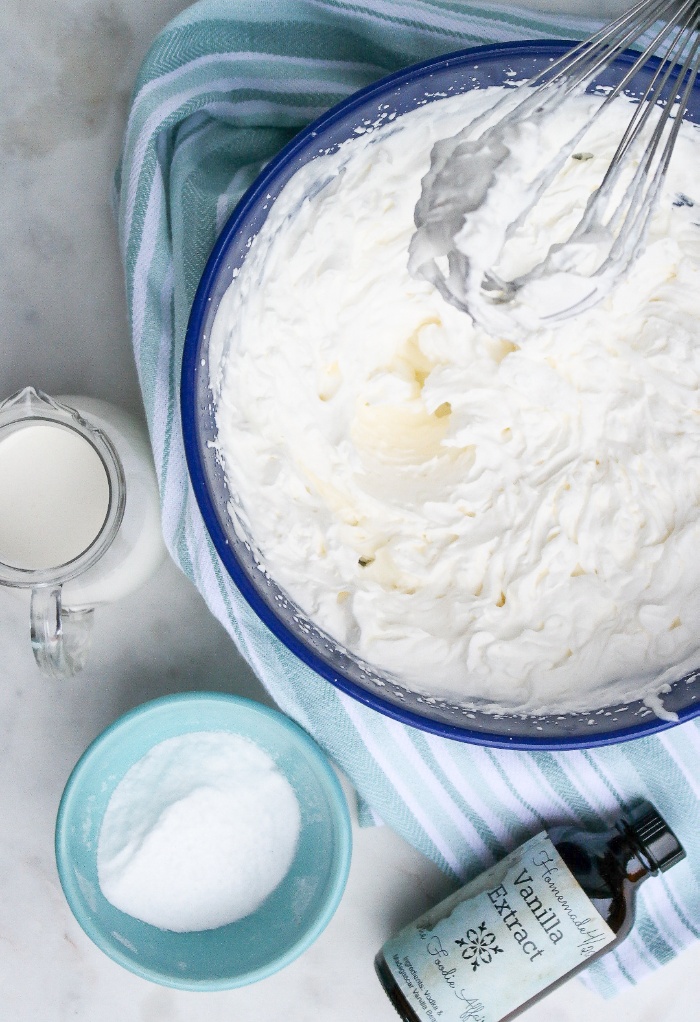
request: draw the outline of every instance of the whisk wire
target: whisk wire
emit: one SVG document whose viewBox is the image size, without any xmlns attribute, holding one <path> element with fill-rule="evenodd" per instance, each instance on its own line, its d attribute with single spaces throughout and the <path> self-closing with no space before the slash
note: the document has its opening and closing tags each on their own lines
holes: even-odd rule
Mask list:
<svg viewBox="0 0 700 1022">
<path fill-rule="evenodd" d="M 468 256 L 458 248 L 448 225 L 465 223 L 476 206 L 466 206 L 457 189 L 442 194 L 441 187 L 451 174 L 451 161 L 461 163 L 463 174 L 469 160 L 490 149 L 503 153 L 505 132 L 516 133 L 535 114 L 538 118 L 556 108 L 566 97 L 583 91 L 624 52 L 646 40 L 633 61 L 608 89 L 604 101 L 583 120 L 555 156 L 529 183 L 521 207 L 503 231 L 503 245 L 517 232 L 601 111 L 629 88 L 653 55 L 658 55 L 658 63 L 635 110 L 598 189 L 591 195 L 581 219 L 567 240 L 552 246 L 542 261 L 530 271 L 508 282 L 501 279 L 493 266 L 483 272 L 479 293 L 492 304 L 508 303 L 526 283 L 562 269 L 571 271 L 584 243 L 609 239 L 597 268 L 582 275 L 591 279 L 590 294 L 559 313 L 552 313 L 548 318 L 562 318 L 590 305 L 604 295 L 603 278 L 619 277 L 637 256 L 645 237 L 698 73 L 700 61 L 700 0 L 641 0 L 631 10 L 541 70 L 523 85 L 522 97 L 513 105 L 511 93 L 452 139 L 436 144 L 415 215 L 417 230 L 411 245 L 411 268 L 433 282 L 448 301 L 469 312 L 467 283 L 473 270 Z M 642 143 L 645 147 L 630 181 L 611 210 L 623 174 Z M 435 259 L 445 255 L 448 273 L 444 274 Z M 508 165 L 507 155 L 498 155 L 498 164 Z M 652 114 L 658 119 L 650 131 Z"/>
<path fill-rule="evenodd" d="M 612 190 L 617 184 L 625 166 L 624 159 L 638 142 L 642 143 L 644 130 L 654 110 L 660 110 L 656 124 L 629 187 L 608 221 L 606 228 L 615 235 L 608 257 L 593 275 L 601 275 L 615 266 L 620 273 L 630 265 L 649 225 L 698 72 L 698 54 L 700 50 L 700 37 L 691 38 L 697 21 L 696 3 L 686 4 L 686 16 L 664 61 L 660 64 L 621 141 L 601 185 L 590 199 L 583 217 L 571 237 L 575 239 L 583 235 L 597 219 L 601 222 Z M 658 108 L 668 84 L 675 76 L 683 90 Z M 653 173 L 652 169 L 662 138 L 670 121 L 670 126 L 664 146 Z M 676 63 L 691 42 L 680 71 Z"/>
<path fill-rule="evenodd" d="M 545 91 L 549 102 L 559 98 L 551 90 L 551 86 L 565 84 L 567 88 L 564 94 L 568 95 L 610 65 L 614 59 L 637 42 L 651 26 L 668 16 L 678 5 L 678 0 L 642 0 L 630 12 L 577 45 L 548 67 L 544 68 L 525 83 L 525 87 L 535 87 L 531 95 L 531 105 L 538 102 L 538 95 Z M 673 29 L 673 22 L 669 20 L 664 23 L 619 84 L 609 94 L 610 98 L 618 95 L 629 83 L 639 69 L 663 42 L 666 37 Z M 686 0 L 686 4 L 692 6 L 698 0 Z"/>
</svg>

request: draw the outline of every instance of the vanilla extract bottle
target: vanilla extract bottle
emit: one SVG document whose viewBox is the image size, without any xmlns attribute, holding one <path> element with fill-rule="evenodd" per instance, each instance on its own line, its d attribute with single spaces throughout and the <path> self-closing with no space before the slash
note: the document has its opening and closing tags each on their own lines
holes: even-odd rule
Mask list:
<svg viewBox="0 0 700 1022">
<path fill-rule="evenodd" d="M 588 832 L 573 828 L 554 828 L 537 835 L 390 939 L 376 956 L 375 967 L 381 983 L 403 1022 L 506 1022 L 601 956 L 616 947 L 632 929 L 637 889 L 648 877 L 664 872 L 686 856 L 679 841 L 653 806 L 645 801 L 607 832 Z"/>
</svg>

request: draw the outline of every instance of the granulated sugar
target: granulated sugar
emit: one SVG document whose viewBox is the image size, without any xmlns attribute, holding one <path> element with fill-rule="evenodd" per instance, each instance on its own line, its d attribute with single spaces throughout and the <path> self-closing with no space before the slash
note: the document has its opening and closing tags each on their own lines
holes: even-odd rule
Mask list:
<svg viewBox="0 0 700 1022">
<path fill-rule="evenodd" d="M 127 772 L 109 801 L 100 832 L 97 859 L 99 883 L 105 898 L 121 911 L 160 928 L 180 932 L 211 929 L 236 921 L 254 912 L 285 877 L 294 858 L 300 827 L 300 808 L 293 789 L 269 755 L 245 737 L 219 731 L 189 733 L 159 743 Z"/>
</svg>

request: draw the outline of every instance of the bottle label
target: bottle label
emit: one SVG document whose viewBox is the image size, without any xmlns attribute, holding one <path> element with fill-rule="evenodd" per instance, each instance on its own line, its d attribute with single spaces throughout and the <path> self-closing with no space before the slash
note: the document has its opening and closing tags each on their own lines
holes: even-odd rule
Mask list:
<svg viewBox="0 0 700 1022">
<path fill-rule="evenodd" d="M 398 934 L 384 945 L 383 955 L 397 985 L 422 1022 L 497 1022 L 610 944 L 616 937 L 572 875 L 546 833 L 540 833 Z"/>
</svg>

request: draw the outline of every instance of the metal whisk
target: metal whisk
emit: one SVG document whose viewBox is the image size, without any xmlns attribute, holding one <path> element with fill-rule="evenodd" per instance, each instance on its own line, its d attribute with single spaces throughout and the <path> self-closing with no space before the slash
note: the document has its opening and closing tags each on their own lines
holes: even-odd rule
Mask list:
<svg viewBox="0 0 700 1022">
<path fill-rule="evenodd" d="M 516 99 L 510 91 L 497 105 L 453 137 L 436 143 L 415 212 L 416 231 L 410 246 L 409 268 L 414 275 L 430 280 L 446 300 L 488 327 L 500 316 L 527 285 L 566 274 L 569 304 L 543 312 L 542 319 L 549 322 L 572 315 L 598 302 L 625 273 L 640 252 L 700 67 L 700 0 L 645 0 L 536 75 L 517 90 Z M 527 217 L 601 110 L 632 85 L 636 75 L 654 53 L 660 59 L 622 137 L 600 186 L 592 193 L 581 219 L 566 241 L 551 246 L 545 258 L 530 271 L 512 280 L 503 280 L 494 269 L 499 254 Z M 479 231 L 479 212 L 487 206 L 493 211 L 503 210 L 503 188 L 509 188 L 508 173 L 512 155 L 506 142 L 528 121 L 542 119 L 555 110 L 566 97 L 582 91 L 625 50 L 633 46 L 650 29 L 653 37 L 590 118 L 576 127 L 566 146 L 519 192 L 514 217 L 503 221 L 500 235 L 491 216 L 488 231 Z M 618 188 L 621 175 L 639 158 L 638 164 L 626 188 Z M 476 233 L 480 241 L 477 247 L 463 241 Z M 596 264 L 590 269 L 592 250 Z"/>
</svg>

